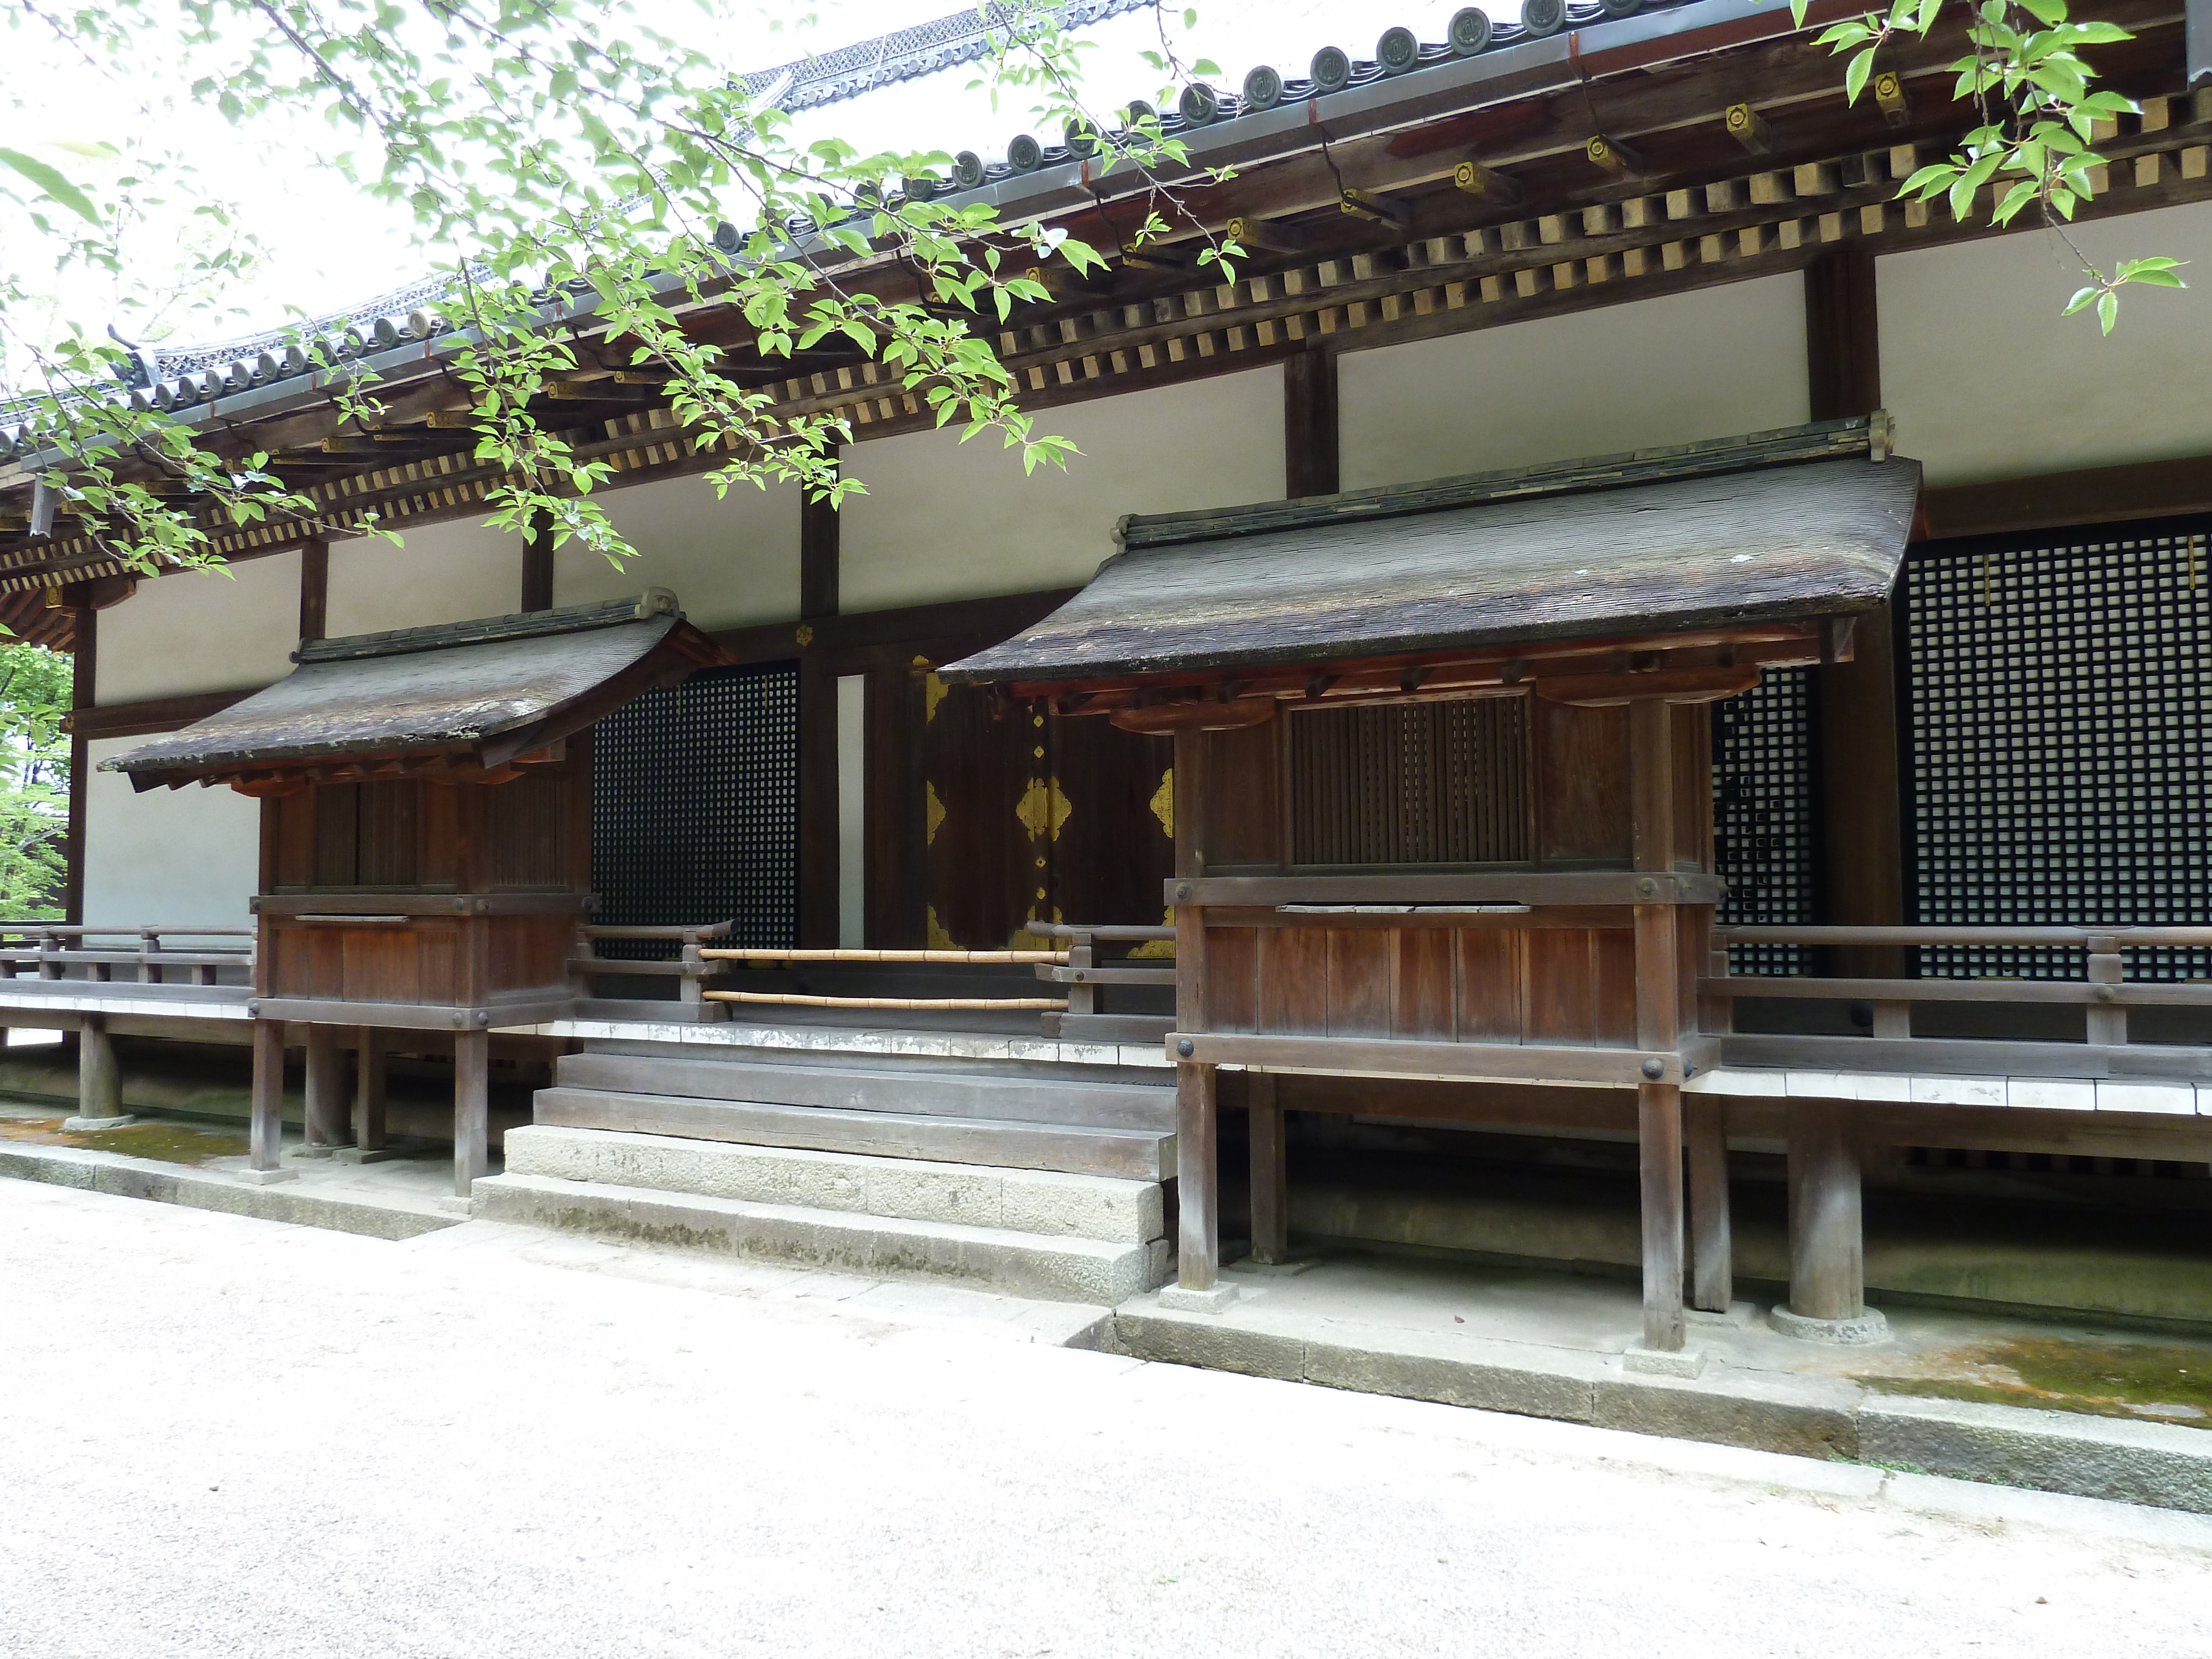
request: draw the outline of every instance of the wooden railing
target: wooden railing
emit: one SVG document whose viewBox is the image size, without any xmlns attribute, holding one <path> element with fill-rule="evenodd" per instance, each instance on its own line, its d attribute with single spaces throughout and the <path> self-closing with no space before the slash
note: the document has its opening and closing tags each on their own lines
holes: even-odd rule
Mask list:
<svg viewBox="0 0 2212 1659">
<path fill-rule="evenodd" d="M 1141 944 L 1175 940 L 1175 929 L 1168 927 L 1033 923 L 1031 930 L 1041 936 L 1068 941 L 1066 963 L 1036 968 L 1037 977 L 1067 987 L 1066 1009 L 1058 1016 L 1046 1015 L 1046 1035 L 1076 1040 L 1123 1041 L 1164 1037 L 1173 1026 L 1172 1016 L 1109 1014 L 1103 1004 L 1109 986 L 1175 986 L 1176 970 L 1171 959 L 1162 965 L 1135 966 L 1128 960 L 1102 963 L 1097 949 L 1100 943 Z"/>
<path fill-rule="evenodd" d="M 728 937 L 735 923 L 726 921 L 708 924 L 611 926 L 586 925 L 578 927 L 578 953 L 568 963 L 578 997 L 586 999 L 595 995 L 599 976 L 678 977 L 679 981 L 675 1016 L 691 1020 L 720 1018 L 720 1011 L 705 999 L 705 981 L 723 972 L 726 964 L 702 955 L 708 941 Z M 602 957 L 595 948 L 599 940 L 673 941 L 679 947 L 674 958 L 626 958 Z"/>
<path fill-rule="evenodd" d="M 2212 1075 L 2212 1048 L 2130 1042 L 2130 1010 L 2148 1007 L 2212 1008 L 2212 982 L 2127 980 L 2125 952 L 2148 949 L 2212 949 L 2212 926 L 2112 926 L 1725 927 L 1714 929 L 1711 972 L 1698 982 L 1701 1024 L 1706 1032 L 1723 1036 L 1726 1057 L 1741 1063 L 1882 1070 L 1970 1070 L 2060 1075 Z M 2084 979 L 2033 979 L 1992 975 L 1904 977 L 1737 975 L 1729 970 L 1730 945 L 1927 949 L 1949 947 L 2080 951 L 2087 957 Z M 2082 1007 L 2086 1017 L 2085 1041 L 2026 1037 L 2011 1039 L 1915 1037 L 1911 1020 L 1915 1006 L 1964 1004 Z M 1740 999 L 1843 1001 L 1869 1005 L 1872 1029 L 1863 1037 L 1735 1033 L 1733 1005 Z"/>
<path fill-rule="evenodd" d="M 0 922 L 0 978 L 15 978 L 27 969 L 41 980 L 56 981 L 78 976 L 97 982 L 112 982 L 118 967 L 131 969 L 128 978 L 142 984 L 164 984 L 171 969 L 187 971 L 191 985 L 215 985 L 223 968 L 252 969 L 254 946 L 207 946 L 190 950 L 164 949 L 164 940 L 255 937 L 252 927 L 127 926 L 91 927 L 40 921 Z M 129 945 L 104 943 L 109 940 L 133 940 Z"/>
</svg>

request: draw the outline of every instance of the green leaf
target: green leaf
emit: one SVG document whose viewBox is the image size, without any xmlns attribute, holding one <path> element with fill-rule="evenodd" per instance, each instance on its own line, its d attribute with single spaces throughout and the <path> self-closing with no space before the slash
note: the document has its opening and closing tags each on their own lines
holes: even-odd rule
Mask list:
<svg viewBox="0 0 2212 1659">
<path fill-rule="evenodd" d="M 2118 297 L 2116 292 L 2108 289 L 2100 295 L 2097 301 L 2096 309 L 2102 333 L 2109 335 L 2116 323 L 2118 306 Z"/>
<path fill-rule="evenodd" d="M 39 186 L 45 196 L 96 226 L 101 223 L 100 215 L 92 203 L 76 185 L 53 167 L 17 150 L 0 147 L 0 161 Z"/>
<path fill-rule="evenodd" d="M 2102 290 L 2100 287 L 2089 286 L 2077 290 L 2071 297 L 2062 313 L 2062 316 L 2069 316 L 2078 313 L 2094 302 Z"/>
<path fill-rule="evenodd" d="M 1848 102 L 1855 105 L 1863 90 L 1871 73 L 1875 48 L 1868 47 L 1857 53 L 1847 65 L 1844 79 Z"/>
</svg>

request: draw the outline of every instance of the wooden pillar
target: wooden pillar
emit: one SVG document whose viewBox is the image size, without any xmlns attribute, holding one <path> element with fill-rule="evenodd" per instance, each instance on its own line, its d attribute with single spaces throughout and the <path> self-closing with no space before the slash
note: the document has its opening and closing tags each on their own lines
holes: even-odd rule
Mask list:
<svg viewBox="0 0 2212 1659">
<path fill-rule="evenodd" d="M 1700 1310 L 1723 1313 L 1733 1300 L 1732 1237 L 1723 1102 L 1718 1097 L 1699 1094 L 1684 1097 L 1684 1131 L 1687 1156 L 1690 1225 L 1691 1304 Z"/>
<path fill-rule="evenodd" d="M 799 525 L 800 597 L 801 601 L 799 744 L 799 944 L 834 948 L 840 941 L 840 854 L 838 770 L 837 677 L 826 641 L 819 637 L 824 622 L 838 614 L 840 517 L 829 503 L 801 496 Z"/>
<path fill-rule="evenodd" d="M 326 541 L 318 538 L 302 543 L 300 585 L 299 635 L 302 643 L 327 636 L 329 549 Z"/>
<path fill-rule="evenodd" d="M 280 1020 L 256 1019 L 253 1027 L 249 1168 L 252 1172 L 266 1176 L 281 1173 L 284 1052 L 284 1027 Z"/>
<path fill-rule="evenodd" d="M 1644 1346 L 1651 1350 L 1678 1351 L 1685 1346 L 1684 1240 L 1681 1092 L 1677 1084 L 1652 1079 L 1638 1085 Z M 1672 875 L 1674 866 L 1674 708 L 1661 698 L 1645 697 L 1630 703 L 1631 787 L 1633 866 L 1637 871 Z M 1680 1018 L 1679 910 L 1672 902 L 1634 905 L 1638 1047 L 1648 1052 L 1678 1051 Z"/>
<path fill-rule="evenodd" d="M 78 1035 L 79 1093 L 77 1114 L 64 1123 L 65 1129 L 78 1130 L 118 1127 L 131 1121 L 121 1104 L 119 1071 L 113 1042 L 105 1015 L 88 1013 L 80 1016 Z"/>
<path fill-rule="evenodd" d="M 386 1149 L 386 1066 L 380 1031 L 366 1026 L 360 1030 L 356 1054 L 356 1074 L 352 1110 L 355 1146 L 363 1152 L 380 1152 Z"/>
<path fill-rule="evenodd" d="M 520 576 L 519 609 L 526 613 L 554 608 L 554 553 L 551 526 L 546 514 L 534 514 L 526 535 Z"/>
<path fill-rule="evenodd" d="M 1284 1114 L 1279 1102 L 1276 1078 L 1269 1073 L 1253 1073 L 1247 1075 L 1251 1222 L 1251 1254 L 1256 1262 L 1278 1265 L 1287 1257 L 1286 1154 Z"/>
<path fill-rule="evenodd" d="M 1901 791 L 1899 775 L 1895 645 L 1891 608 L 1886 605 L 1856 620 L 1852 661 L 1825 664 L 1817 671 L 1823 895 L 1820 919 L 1836 925 L 1895 926 L 1904 920 Z M 1863 247 L 1844 247 L 1822 256 L 1804 273 L 1810 418 L 1819 421 L 1868 414 L 1881 407 L 1881 393 L 1876 278 L 1874 256 Z M 1892 947 L 1835 947 L 1829 967 L 1846 977 L 1889 977 L 1903 972 L 1902 953 Z"/>
<path fill-rule="evenodd" d="M 88 739 L 72 734 L 71 740 L 63 900 L 64 919 L 67 923 L 82 926 L 84 917 L 85 854 L 91 770 Z M 97 671 L 97 612 L 88 602 L 70 605 L 72 664 L 71 709 L 88 710 L 95 705 Z M 80 586 L 64 591 L 82 596 L 85 590 Z"/>
<path fill-rule="evenodd" d="M 453 1172 L 455 1196 L 465 1199 L 471 1196 L 473 1181 L 489 1172 L 489 1032 L 480 1030 L 457 1032 L 454 1043 Z"/>
<path fill-rule="evenodd" d="M 348 1107 L 345 1074 L 339 1042 L 339 1027 L 312 1023 L 306 1027 L 305 1110 L 302 1155 L 315 1157 L 326 1156 L 345 1140 L 348 1130 Z"/>
<path fill-rule="evenodd" d="M 1340 489 L 1337 362 L 1334 353 L 1312 348 L 1285 359 L 1284 365 L 1285 495 L 1291 498 L 1334 494 Z"/>
<path fill-rule="evenodd" d="M 1177 1063 L 1178 1285 L 1188 1291 L 1209 1291 L 1215 1287 L 1219 1265 L 1217 1069 L 1210 1064 Z M 1173 737 L 1176 878 L 1200 877 L 1204 872 L 1206 734 L 1184 730 Z M 1203 1032 L 1206 1028 L 1205 917 L 1202 907 L 1178 902 L 1173 908 L 1176 934 L 1176 1031 Z"/>
<path fill-rule="evenodd" d="M 1855 1321 L 1864 1313 L 1861 1170 L 1858 1149 L 1843 1107 L 1829 1101 L 1791 1100 L 1787 1108 L 1787 1130 L 1790 1274 L 1790 1311 L 1806 1320 Z"/>
</svg>

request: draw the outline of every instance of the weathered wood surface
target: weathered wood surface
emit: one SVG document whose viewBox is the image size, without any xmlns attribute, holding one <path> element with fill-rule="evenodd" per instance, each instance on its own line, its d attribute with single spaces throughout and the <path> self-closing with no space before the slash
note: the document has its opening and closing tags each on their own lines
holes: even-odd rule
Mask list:
<svg viewBox="0 0 2212 1659">
<path fill-rule="evenodd" d="M 305 1119 L 303 1140 L 307 1146 L 327 1150 L 347 1142 L 349 1126 L 349 1103 L 341 1050 L 339 1028 L 313 1024 L 306 1028 Z"/>
<path fill-rule="evenodd" d="M 1218 1174 L 1218 1072 L 1212 1065 L 1181 1063 L 1176 1066 L 1178 1117 L 1176 1132 L 1178 1242 L 1178 1285 L 1188 1290 L 1210 1290 L 1216 1285 L 1220 1262 Z"/>
<path fill-rule="evenodd" d="M 384 1150 L 386 1144 L 387 1066 L 383 1036 L 374 1027 L 362 1027 L 356 1035 L 356 1072 L 352 1104 L 354 1144 L 367 1152 Z"/>
<path fill-rule="evenodd" d="M 2166 1044 L 2091 1045 L 2070 1042 L 1939 1038 L 1834 1037 L 1790 1035 L 1731 1034 L 1718 1038 L 1723 1063 L 1731 1066 L 1831 1073 L 1924 1073 L 1990 1077 L 2198 1081 L 2212 1076 L 2212 1049 Z"/>
<path fill-rule="evenodd" d="M 1255 1260 L 1264 1264 L 1281 1263 L 1288 1254 L 1288 1212 L 1285 1126 L 1275 1077 L 1261 1073 L 1247 1079 L 1251 1252 Z"/>
<path fill-rule="evenodd" d="M 1824 1101 L 1792 1101 L 1788 1114 L 1789 1233 L 1790 1257 L 1790 1310 L 1807 1318 L 1838 1321 L 1856 1318 L 1863 1310 L 1863 1251 L 1859 1153 L 1846 1109 Z"/>
<path fill-rule="evenodd" d="M 1654 1350 L 1675 1351 L 1685 1346 L 1684 1235 L 1681 1095 L 1679 1088 L 1669 1084 L 1644 1082 L 1638 1088 L 1638 1121 L 1641 1255 L 1644 1346 Z"/>
<path fill-rule="evenodd" d="M 1079 1072 L 1066 1079 L 854 1069 L 826 1065 L 694 1059 L 589 1051 L 562 1056 L 555 1065 L 559 1087 L 781 1104 L 849 1111 L 873 1111 L 1164 1131 L 1174 1127 L 1176 1107 L 1170 1086 L 1083 1082 Z"/>
<path fill-rule="evenodd" d="M 281 1164 L 284 1048 L 284 1027 L 279 1020 L 263 1018 L 253 1022 L 249 1167 L 259 1172 L 276 1170 Z"/>
<path fill-rule="evenodd" d="M 119 1066 L 112 1037 L 106 1018 L 97 1014 L 84 1014 L 78 1025 L 79 1066 L 78 1117 L 94 1121 L 123 1115 Z"/>
<path fill-rule="evenodd" d="M 1732 1222 L 1727 1155 L 1727 1103 L 1722 1097 L 1686 1093 L 1682 1104 L 1689 1206 L 1691 1305 L 1704 1311 L 1725 1312 L 1733 1295 Z"/>
<path fill-rule="evenodd" d="M 1687 1067 L 1698 1068 L 1703 1050 L 1686 1042 L 1683 1053 L 1500 1042 L 1445 1042 L 1184 1031 L 1170 1036 L 1167 1049 L 1173 1059 L 1259 1068 L 1513 1081 L 1553 1081 L 1635 1087 L 1648 1080 L 1642 1069 L 1646 1060 L 1659 1066 L 1659 1081 L 1680 1084 Z M 1186 1041 L 1192 1045 L 1189 1055 L 1180 1051 Z"/>
<path fill-rule="evenodd" d="M 1396 514 L 1348 522 L 1333 497 L 1282 527 L 1207 540 L 1132 547 L 1108 563 L 1076 599 L 1017 638 L 940 671 L 948 679 L 1040 683 L 1332 660 L 1627 633 L 1656 625 L 1680 629 L 1870 609 L 1887 599 L 1904 552 L 1920 481 L 1916 462 L 1855 459 Z"/>
<path fill-rule="evenodd" d="M 473 1181 L 489 1172 L 489 1035 L 481 1030 L 457 1032 L 453 1043 L 453 1188 L 456 1197 L 471 1197 Z"/>
<path fill-rule="evenodd" d="M 837 1109 L 563 1087 L 538 1092 L 534 1120 L 539 1123 L 860 1154 L 1155 1180 L 1175 1176 L 1175 1137 L 1167 1130 L 1096 1127 L 979 1117 Z"/>
</svg>

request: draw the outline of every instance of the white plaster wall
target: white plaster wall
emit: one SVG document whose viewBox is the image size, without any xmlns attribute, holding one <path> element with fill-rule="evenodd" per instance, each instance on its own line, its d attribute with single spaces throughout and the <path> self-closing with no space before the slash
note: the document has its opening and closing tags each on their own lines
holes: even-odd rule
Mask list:
<svg viewBox="0 0 2212 1659">
<path fill-rule="evenodd" d="M 248 901 L 258 887 L 259 804 L 227 787 L 189 787 L 137 793 L 124 775 L 98 771 L 99 762 L 141 745 L 145 738 L 97 740 L 88 746 L 92 763 L 86 823 L 85 922 L 91 926 L 137 924 L 250 926 Z"/>
<path fill-rule="evenodd" d="M 1432 341 L 1345 353 L 1340 360 L 1340 487 L 1353 489 L 1697 441 L 1800 423 L 1808 418 L 1802 278 L 1793 274 L 1477 331 Z"/>
<path fill-rule="evenodd" d="M 399 523 L 402 545 L 375 537 L 364 537 L 331 544 L 327 628 L 332 636 L 390 630 L 511 613 L 520 605 L 523 544 L 521 536 L 489 529 L 481 519 L 410 527 Z"/>
<path fill-rule="evenodd" d="M 599 495 L 610 520 L 639 551 L 618 571 L 603 557 L 571 541 L 555 552 L 554 600 L 558 606 L 635 595 L 647 586 L 667 586 L 677 592 L 691 623 L 710 629 L 796 620 L 799 608 L 799 494 L 797 485 L 773 483 L 764 491 L 740 484 L 719 500 L 710 482 L 696 476 L 605 490 Z"/>
<path fill-rule="evenodd" d="M 1068 437 L 1079 449 L 1065 472 L 1043 467 L 1024 477 L 1019 455 L 988 433 L 963 446 L 957 430 L 914 434 L 859 443 L 848 452 L 848 471 L 867 485 L 866 495 L 847 497 L 841 529 L 841 610 L 854 612 L 1082 585 L 1114 550 L 1110 528 L 1121 515 L 1224 506 L 1279 498 L 1284 489 L 1281 370 L 1270 368 L 1037 412 L 1038 432 Z"/>
<path fill-rule="evenodd" d="M 275 682 L 290 671 L 289 653 L 297 647 L 301 555 L 290 550 L 205 571 L 178 572 L 142 581 L 131 598 L 97 614 L 96 703 L 105 705 L 201 692 L 256 687 Z"/>
<path fill-rule="evenodd" d="M 2071 233 L 2087 256 L 2108 269 L 2121 258 L 2161 253 L 2188 260 L 2189 290 L 2124 289 L 2118 326 L 2106 337 L 2088 313 L 2062 319 L 2063 307 L 2083 280 L 2062 243 L 2039 231 L 1886 257 L 1877 263 L 1883 402 L 1898 418 L 1900 451 L 1923 462 L 1930 483 L 1970 482 L 2202 453 L 2212 448 L 2212 204 L 2197 204 L 2080 225 Z"/>
</svg>

